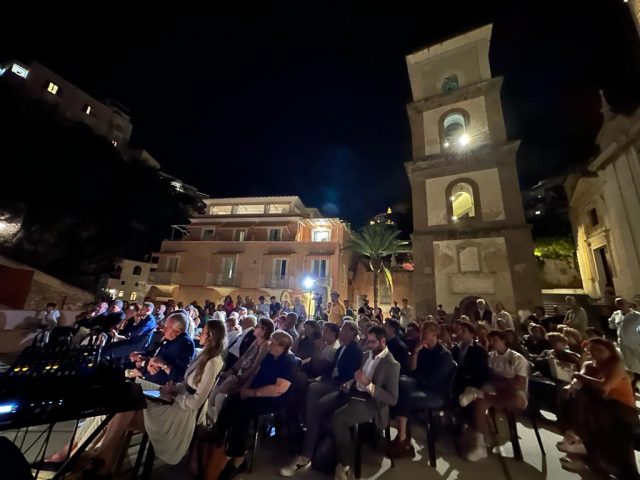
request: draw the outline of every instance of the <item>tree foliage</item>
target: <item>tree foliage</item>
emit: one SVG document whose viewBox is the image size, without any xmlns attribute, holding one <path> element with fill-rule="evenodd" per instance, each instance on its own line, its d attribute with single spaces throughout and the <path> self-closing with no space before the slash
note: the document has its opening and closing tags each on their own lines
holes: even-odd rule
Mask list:
<svg viewBox="0 0 640 480">
<path fill-rule="evenodd" d="M 410 251 L 409 242 L 402 240 L 398 238 L 401 233 L 396 227 L 383 223 L 375 223 L 364 226 L 359 232 L 353 233 L 347 248 L 367 259 L 370 267 L 374 275 L 374 305 L 378 305 L 378 290 L 379 274 L 382 273 L 391 291 L 393 291 L 393 285 L 391 272 L 385 263 L 392 255 L 409 252 Z"/>
<path fill-rule="evenodd" d="M 573 237 L 567 236 L 563 237 L 557 237 L 539 238 L 534 241 L 534 255 L 541 260 L 547 259 L 562 260 L 568 260 L 575 257 L 576 249 Z"/>
</svg>

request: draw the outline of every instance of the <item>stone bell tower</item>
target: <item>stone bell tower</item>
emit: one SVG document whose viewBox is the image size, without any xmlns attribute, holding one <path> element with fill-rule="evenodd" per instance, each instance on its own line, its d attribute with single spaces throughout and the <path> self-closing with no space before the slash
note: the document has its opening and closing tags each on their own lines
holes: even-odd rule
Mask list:
<svg viewBox="0 0 640 480">
<path fill-rule="evenodd" d="M 488 25 L 409 55 L 407 61 L 413 99 L 407 108 L 412 134 L 413 160 L 405 164 L 412 191 L 413 215 L 414 295 L 417 314 L 433 313 L 436 304 L 442 304 L 449 312 L 465 298 L 480 296 L 490 303 L 501 302 L 512 313 L 521 308 L 531 309 L 542 302 L 530 228 L 525 221 L 515 159 L 519 142 L 507 141 L 500 97 L 501 78 L 492 78 L 488 58 L 491 29 Z"/>
</svg>

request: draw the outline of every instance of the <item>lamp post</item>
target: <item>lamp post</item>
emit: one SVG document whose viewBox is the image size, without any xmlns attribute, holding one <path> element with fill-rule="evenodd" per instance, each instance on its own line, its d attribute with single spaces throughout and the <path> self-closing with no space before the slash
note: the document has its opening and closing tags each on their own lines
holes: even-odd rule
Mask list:
<svg viewBox="0 0 640 480">
<path fill-rule="evenodd" d="M 309 299 L 308 304 L 307 319 L 311 319 L 311 305 L 313 290 L 313 288 L 315 284 L 315 279 L 311 277 L 305 277 L 302 282 L 304 288 L 309 291 Z"/>
</svg>

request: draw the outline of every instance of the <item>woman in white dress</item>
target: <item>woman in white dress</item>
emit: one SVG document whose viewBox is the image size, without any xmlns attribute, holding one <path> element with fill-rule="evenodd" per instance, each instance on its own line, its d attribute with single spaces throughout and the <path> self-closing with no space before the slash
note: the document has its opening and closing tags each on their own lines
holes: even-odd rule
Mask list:
<svg viewBox="0 0 640 480">
<path fill-rule="evenodd" d="M 117 462 L 127 430 L 146 431 L 154 448 L 156 456 L 168 464 L 178 464 L 186 453 L 191 442 L 194 430 L 198 420 L 197 415 L 210 393 L 217 377 L 223 366 L 221 355 L 225 338 L 225 324 L 217 320 L 209 320 L 202 332 L 199 340 L 204 349 L 193 362 L 187 371 L 183 382 L 176 384 L 169 383 L 160 389 L 162 398 L 173 402 L 169 404 L 149 403 L 146 410 L 120 413 L 108 424 L 102 443 L 94 453 L 94 457 L 90 466 L 90 470 L 101 473 L 111 473 Z"/>
</svg>

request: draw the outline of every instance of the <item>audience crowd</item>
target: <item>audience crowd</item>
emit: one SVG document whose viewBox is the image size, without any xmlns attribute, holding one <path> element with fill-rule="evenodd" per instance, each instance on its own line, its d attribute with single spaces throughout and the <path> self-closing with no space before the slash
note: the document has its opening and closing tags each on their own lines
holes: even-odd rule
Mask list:
<svg viewBox="0 0 640 480">
<path fill-rule="evenodd" d="M 56 326 L 56 305 L 49 305 L 41 318 L 47 341 L 102 345 L 104 354 L 119 359 L 126 365 L 126 376 L 148 390 L 159 389 L 161 403 L 149 402 L 145 411 L 119 414 L 110 422 L 86 469 L 101 474 L 111 474 L 128 430 L 145 431 L 162 461 L 176 465 L 188 451 L 197 423 L 208 423 L 213 444 L 225 449 L 228 461 L 219 478 L 230 480 L 246 469 L 251 419 L 268 413 L 280 418 L 292 438 L 300 433 L 299 449 L 289 465 L 283 465 L 279 473 L 287 478 L 325 461 L 326 451 L 334 451 L 335 479 L 348 479 L 354 462 L 354 445 L 349 432 L 353 426 L 369 422 L 381 431 L 392 425 L 398 431 L 389 448 L 395 460 L 415 456 L 410 427 L 415 412 L 449 410 L 463 427 L 468 461 L 484 459 L 497 441 L 487 417 L 488 411 L 539 414 L 540 409 L 557 414 L 557 427 L 565 437 L 556 447 L 567 456 L 561 459 L 563 468 L 575 472 L 592 471 L 622 479 L 639 478 L 634 455 L 635 435 L 639 426 L 634 387 L 640 371 L 640 315 L 634 303 L 619 297 L 605 333 L 600 325 L 590 323 L 585 309 L 572 297 L 566 297 L 566 313 L 556 306 L 551 316 L 538 306 L 531 315 L 507 311 L 501 302 L 491 306 L 481 297 L 471 307 L 448 314 L 441 306 L 422 319 L 405 298 L 385 312 L 365 299 L 357 308 L 333 292 L 326 306 L 318 302 L 312 319 L 299 298 L 279 302 L 277 298 L 227 297 L 219 304 L 207 301 L 204 306 L 172 302 L 156 306 L 147 299 L 140 305 L 120 301 L 100 302 L 78 316 L 73 327 Z M 46 459 L 50 463 L 63 461 L 67 447 Z M 96 422 L 86 421 L 85 432 Z"/>
</svg>

